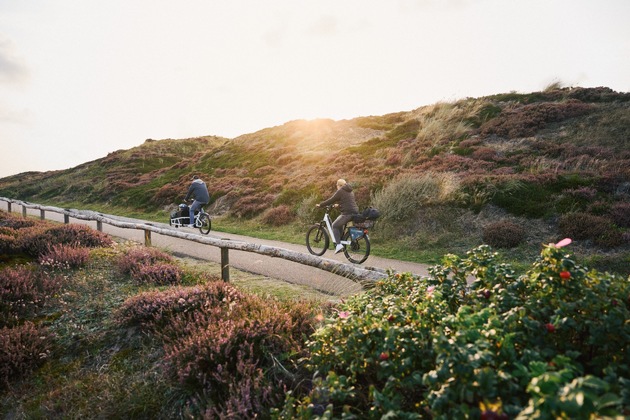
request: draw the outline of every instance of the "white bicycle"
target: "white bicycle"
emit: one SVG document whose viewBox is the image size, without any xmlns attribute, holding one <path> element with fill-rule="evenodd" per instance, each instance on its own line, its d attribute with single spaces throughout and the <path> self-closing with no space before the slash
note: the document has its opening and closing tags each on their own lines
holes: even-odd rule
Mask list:
<svg viewBox="0 0 630 420">
<path fill-rule="evenodd" d="M 186 226 L 190 223 L 189 208 L 186 203 L 181 203 L 178 211 L 171 213 L 169 224 L 177 228 Z M 203 205 L 194 216 L 194 227 L 199 229 L 202 234 L 208 234 L 211 230 L 211 219 L 209 214 L 205 212 Z M 181 210 L 185 210 L 184 214 Z"/>
<path fill-rule="evenodd" d="M 348 227 L 347 225 L 342 229 L 341 243 L 344 247 L 343 252 L 347 259 L 353 263 L 360 264 L 364 262 L 368 257 L 370 253 L 370 240 L 368 235 L 369 231 L 368 229 L 374 225 L 374 221 L 368 220 L 361 222 L 353 222 L 353 226 Z M 324 216 L 322 221 L 310 227 L 306 234 L 306 244 L 308 249 L 311 254 L 319 256 L 323 255 L 329 247 L 331 242 L 330 238 L 334 238 L 331 219 L 329 215 L 332 206 L 326 206 Z"/>
</svg>

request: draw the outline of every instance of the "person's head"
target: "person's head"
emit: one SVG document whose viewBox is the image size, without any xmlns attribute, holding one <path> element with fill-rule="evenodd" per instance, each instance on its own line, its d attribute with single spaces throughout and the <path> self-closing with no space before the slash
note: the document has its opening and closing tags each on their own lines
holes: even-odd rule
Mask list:
<svg viewBox="0 0 630 420">
<path fill-rule="evenodd" d="M 199 179 L 199 176 L 197 175 L 193 175 L 192 179 L 193 181 Z"/>
<path fill-rule="evenodd" d="M 346 185 L 348 183 L 343 179 L 338 179 L 337 183 L 336 186 L 337 184 L 337 189 L 339 189 Z"/>
</svg>

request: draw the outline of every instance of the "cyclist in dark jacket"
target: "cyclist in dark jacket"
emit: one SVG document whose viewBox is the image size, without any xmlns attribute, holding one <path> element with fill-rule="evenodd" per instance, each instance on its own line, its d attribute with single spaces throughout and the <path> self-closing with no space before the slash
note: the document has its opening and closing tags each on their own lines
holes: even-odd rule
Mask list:
<svg viewBox="0 0 630 420">
<path fill-rule="evenodd" d="M 209 194 L 205 183 L 196 175 L 195 175 L 189 188 L 186 196 L 184 201 L 188 201 L 192 196 L 195 199 L 189 210 L 190 214 L 190 223 L 187 227 L 194 227 L 194 217 L 195 211 L 210 201 Z"/>
<path fill-rule="evenodd" d="M 343 245 L 340 243 L 343 226 L 352 220 L 352 216 L 360 212 L 359 211 L 352 188 L 344 179 L 339 179 L 337 182 L 337 190 L 332 197 L 318 204 L 317 207 L 327 206 L 333 204 L 338 204 L 340 208 L 341 213 L 332 224 L 334 239 L 336 246 L 335 253 L 340 253 L 343 249 Z"/>
</svg>

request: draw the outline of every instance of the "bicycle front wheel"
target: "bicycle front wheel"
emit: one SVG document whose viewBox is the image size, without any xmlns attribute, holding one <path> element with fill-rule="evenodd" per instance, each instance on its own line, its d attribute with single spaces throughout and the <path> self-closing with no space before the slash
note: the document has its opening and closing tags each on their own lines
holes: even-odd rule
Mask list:
<svg viewBox="0 0 630 420">
<path fill-rule="evenodd" d="M 330 240 L 328 235 L 325 229 L 320 225 L 314 225 L 307 231 L 306 238 L 306 244 L 308 249 L 310 253 L 317 256 L 321 256 L 325 253 L 329 246 Z"/>
<path fill-rule="evenodd" d="M 364 262 L 368 257 L 370 253 L 370 241 L 368 235 L 366 234 L 355 240 L 353 240 L 349 231 L 347 231 L 343 238 L 344 241 L 350 241 L 350 245 L 345 245 L 344 249 L 344 253 L 347 259 L 353 263 L 360 264 Z"/>
<path fill-rule="evenodd" d="M 201 233 L 204 234 L 208 234 L 211 230 L 211 220 L 208 214 L 203 213 L 199 215 L 200 228 L 199 226 L 199 228 Z"/>
</svg>

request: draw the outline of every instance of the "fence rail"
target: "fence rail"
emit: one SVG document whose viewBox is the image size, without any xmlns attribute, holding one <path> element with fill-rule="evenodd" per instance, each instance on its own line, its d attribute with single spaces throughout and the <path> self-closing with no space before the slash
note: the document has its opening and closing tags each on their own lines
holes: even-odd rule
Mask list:
<svg viewBox="0 0 630 420">
<path fill-rule="evenodd" d="M 223 280 L 229 281 L 229 250 L 244 251 L 287 260 L 320 269 L 355 281 L 366 286 L 386 276 L 386 272 L 380 269 L 357 266 L 282 248 L 239 241 L 202 236 L 197 234 L 182 232 L 164 224 L 152 223 L 137 219 L 127 218 L 86 210 L 68 209 L 42 205 L 8 198 L 0 197 L 0 201 L 6 201 L 9 214 L 13 211 L 12 205 L 21 206 L 23 217 L 27 217 L 27 209 L 33 209 L 40 210 L 40 218 L 44 221 L 46 211 L 64 215 L 64 223 L 69 224 L 71 218 L 88 221 L 95 221 L 97 230 L 102 231 L 102 223 L 121 228 L 144 230 L 145 246 L 151 246 L 151 233 L 174 237 L 221 248 L 221 275 Z"/>
</svg>

